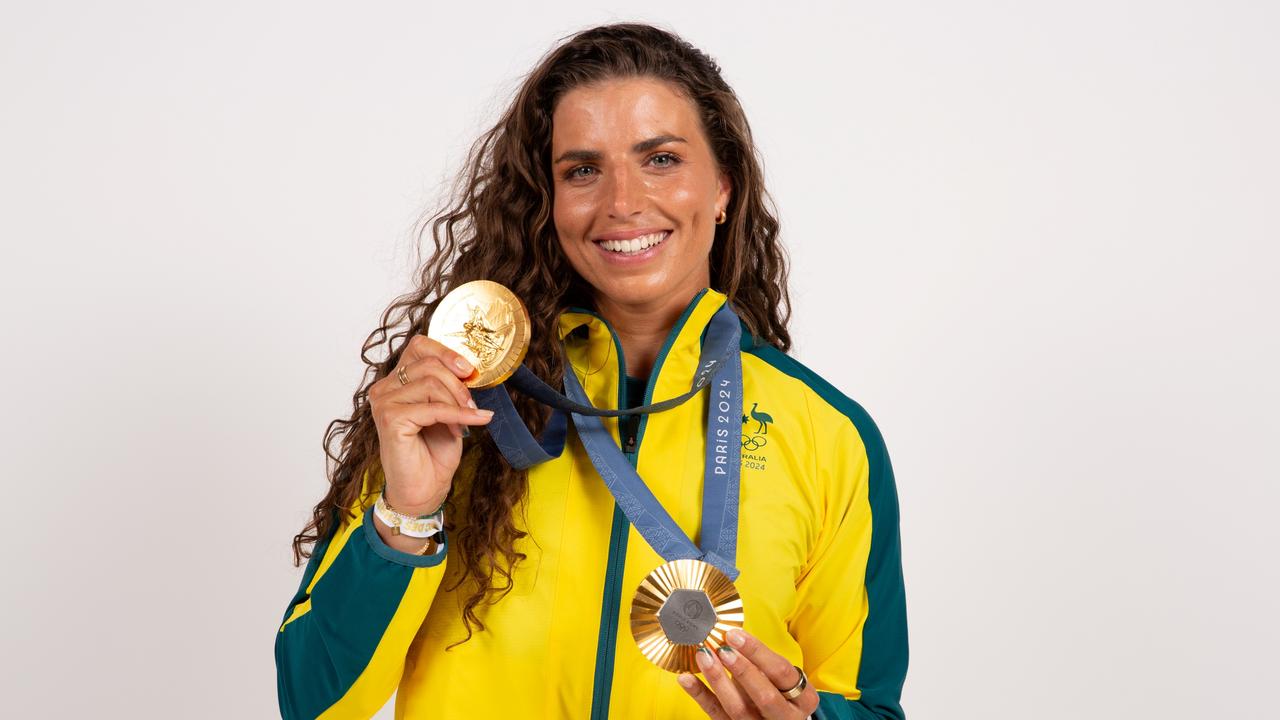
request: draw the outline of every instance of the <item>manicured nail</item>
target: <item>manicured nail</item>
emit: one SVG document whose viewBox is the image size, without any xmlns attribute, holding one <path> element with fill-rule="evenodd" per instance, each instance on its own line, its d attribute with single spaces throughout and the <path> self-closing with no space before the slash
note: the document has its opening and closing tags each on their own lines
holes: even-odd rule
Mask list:
<svg viewBox="0 0 1280 720">
<path fill-rule="evenodd" d="M 462 431 L 461 438 L 465 439 L 470 437 L 470 432 L 468 426 L 463 426 Z"/>
<path fill-rule="evenodd" d="M 476 409 L 477 407 L 476 402 L 475 404 L 474 400 L 469 398 L 467 401 L 467 405 L 472 409 Z"/>
<path fill-rule="evenodd" d="M 678 681 L 685 689 L 692 689 L 696 681 L 693 675 L 687 673 L 683 673 L 678 676 Z"/>
<path fill-rule="evenodd" d="M 710 669 L 714 665 L 710 651 L 703 647 L 700 647 L 696 655 L 696 660 L 698 665 L 704 672 Z"/>
<path fill-rule="evenodd" d="M 493 416 L 494 412 L 490 410 L 484 409 L 478 409 L 473 411 L 483 418 L 489 418 Z"/>
<path fill-rule="evenodd" d="M 730 644 L 736 647 L 742 647 L 746 639 L 742 630 L 735 628 L 728 631 L 727 635 L 727 639 Z"/>
<path fill-rule="evenodd" d="M 736 652 L 731 648 L 726 646 L 722 646 L 718 648 L 721 655 L 721 660 L 728 666 L 732 667 L 736 661 L 738 656 Z"/>
<path fill-rule="evenodd" d="M 454 361 L 459 370 L 468 373 L 472 372 L 472 367 L 465 359 L 460 356 L 456 356 Z"/>
</svg>

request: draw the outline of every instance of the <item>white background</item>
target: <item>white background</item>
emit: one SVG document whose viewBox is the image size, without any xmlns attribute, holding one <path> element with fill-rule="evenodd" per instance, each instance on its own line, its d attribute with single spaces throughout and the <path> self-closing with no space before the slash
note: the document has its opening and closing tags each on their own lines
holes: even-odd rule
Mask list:
<svg viewBox="0 0 1280 720">
<path fill-rule="evenodd" d="M 520 3 L 500 12 L 487 3 L 150 2 L 5 4 L 0 19 L 0 370 L 4 377 L 1 671 L 6 717 L 266 718 L 276 716 L 273 636 L 302 572 L 290 564 L 289 543 L 326 487 L 321 442 L 328 421 L 346 416 L 362 370 L 358 349 L 393 296 L 410 288 L 413 220 L 433 205 L 473 139 L 496 118 L 522 76 L 562 36 L 604 21 L 646 19 L 676 30 L 717 58 L 748 112 L 794 262 L 796 355 L 870 410 L 887 439 L 900 491 L 911 648 L 904 704 L 911 718 L 1260 718 L 1274 713 L 1280 537 L 1277 453 L 1280 150 L 1279 11 L 1262 2 L 1111 2 L 1044 3 L 705 4 L 648 1 L 605 11 L 590 3 Z"/>
</svg>

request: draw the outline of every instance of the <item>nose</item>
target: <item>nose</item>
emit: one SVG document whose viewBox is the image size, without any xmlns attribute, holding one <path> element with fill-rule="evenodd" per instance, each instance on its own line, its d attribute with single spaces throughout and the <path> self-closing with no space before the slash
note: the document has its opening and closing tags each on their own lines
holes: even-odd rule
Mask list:
<svg viewBox="0 0 1280 720">
<path fill-rule="evenodd" d="M 634 176 L 633 171 L 627 164 L 622 164 L 609 174 L 608 200 L 610 208 L 610 216 L 614 218 L 623 218 L 642 212 L 645 195 L 643 180 Z"/>
</svg>

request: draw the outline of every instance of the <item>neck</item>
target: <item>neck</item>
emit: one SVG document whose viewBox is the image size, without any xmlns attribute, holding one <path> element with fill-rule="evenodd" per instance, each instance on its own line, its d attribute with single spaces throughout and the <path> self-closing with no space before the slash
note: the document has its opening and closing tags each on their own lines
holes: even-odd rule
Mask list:
<svg viewBox="0 0 1280 720">
<path fill-rule="evenodd" d="M 686 296 L 679 293 L 641 303 L 631 303 L 617 302 L 602 296 L 597 296 L 595 302 L 598 311 L 611 325 L 618 337 L 625 358 L 627 374 L 638 377 L 646 377 L 651 373 L 663 344 L 678 319 L 696 293 Z"/>
</svg>

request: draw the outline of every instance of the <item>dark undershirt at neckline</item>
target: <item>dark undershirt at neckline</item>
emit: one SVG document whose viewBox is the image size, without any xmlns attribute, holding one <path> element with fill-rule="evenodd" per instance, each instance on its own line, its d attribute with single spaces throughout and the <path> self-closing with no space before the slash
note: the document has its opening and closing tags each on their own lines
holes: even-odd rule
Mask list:
<svg viewBox="0 0 1280 720">
<path fill-rule="evenodd" d="M 623 390 L 625 408 L 632 408 L 642 405 L 647 384 L 647 378 L 642 378 L 626 375 Z M 636 437 L 641 415 L 627 415 L 619 417 L 619 427 L 623 451 L 634 452 L 636 444 Z"/>
</svg>

